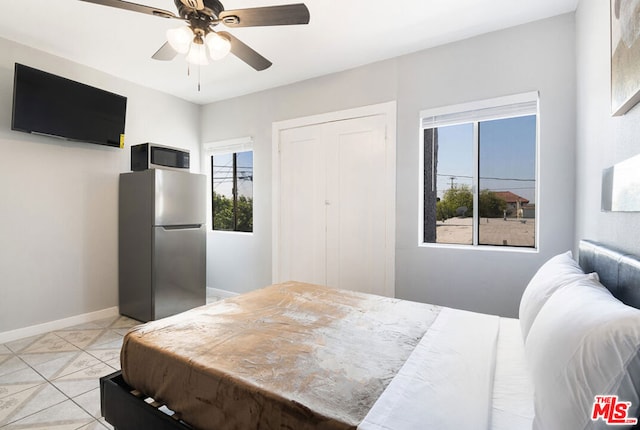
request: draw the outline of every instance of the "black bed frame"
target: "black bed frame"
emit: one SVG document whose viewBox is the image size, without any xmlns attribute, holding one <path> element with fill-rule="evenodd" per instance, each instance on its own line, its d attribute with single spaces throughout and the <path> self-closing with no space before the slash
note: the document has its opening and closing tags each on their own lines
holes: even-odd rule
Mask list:
<svg viewBox="0 0 640 430">
<path fill-rule="evenodd" d="M 103 417 L 117 430 L 194 430 L 190 426 L 182 421 L 178 415 L 169 410 L 164 408 L 162 404 L 156 402 L 131 387 L 124 381 L 121 370 L 107 376 L 100 378 L 101 410 Z"/>
<path fill-rule="evenodd" d="M 193 430 L 181 417 L 126 384 L 119 371 L 100 379 L 101 405 L 101 411 L 107 422 L 111 424 L 117 430 Z M 640 308 L 640 258 L 594 241 L 582 240 L 579 245 L 579 263 L 586 273 L 597 272 L 600 278 L 601 283 L 609 289 L 616 298 L 633 307 Z M 632 429 L 640 429 L 639 423 Z"/>
</svg>

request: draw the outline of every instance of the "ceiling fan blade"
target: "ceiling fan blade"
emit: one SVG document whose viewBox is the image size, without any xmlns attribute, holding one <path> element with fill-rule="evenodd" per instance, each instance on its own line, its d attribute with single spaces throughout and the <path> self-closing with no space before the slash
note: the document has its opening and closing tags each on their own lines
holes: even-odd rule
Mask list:
<svg viewBox="0 0 640 430">
<path fill-rule="evenodd" d="M 232 10 L 227 10 L 220 13 L 219 16 L 223 23 L 229 27 L 271 26 L 276 25 L 287 25 L 308 24 L 310 19 L 309 11 L 305 4 L 295 4 Z"/>
<path fill-rule="evenodd" d="M 182 3 L 186 6 L 193 9 L 197 10 L 201 10 L 205 8 L 204 1 L 202 0 L 181 0 Z"/>
<path fill-rule="evenodd" d="M 221 31 L 217 33 L 229 38 L 231 45 L 231 52 L 240 59 L 258 71 L 264 70 L 271 66 L 271 62 L 228 32 Z"/>
<path fill-rule="evenodd" d="M 148 14 L 165 18 L 182 19 L 173 13 L 169 11 L 152 7 L 129 2 L 124 1 L 120 0 L 79 0 L 81 1 L 107 6 L 137 12 Z"/>
<path fill-rule="evenodd" d="M 166 41 L 155 53 L 152 57 L 153 59 L 163 61 L 168 61 L 173 60 L 177 56 L 178 52 L 174 50 L 172 46 Z"/>
</svg>

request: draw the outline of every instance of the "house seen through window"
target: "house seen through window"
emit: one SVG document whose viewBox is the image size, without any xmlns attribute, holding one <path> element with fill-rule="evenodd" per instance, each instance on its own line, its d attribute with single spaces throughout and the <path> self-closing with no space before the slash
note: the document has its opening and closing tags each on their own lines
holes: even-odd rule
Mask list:
<svg viewBox="0 0 640 430">
<path fill-rule="evenodd" d="M 423 186 L 422 243 L 470 245 L 487 245 L 536 248 L 537 122 L 537 93 L 518 97 L 493 100 L 476 105 L 448 109 L 422 112 L 423 163 L 424 167 Z"/>
<path fill-rule="evenodd" d="M 212 202 L 212 220 L 213 230 L 219 230 L 249 232 L 253 232 L 253 152 L 249 151 L 217 154 L 211 156 Z"/>
</svg>

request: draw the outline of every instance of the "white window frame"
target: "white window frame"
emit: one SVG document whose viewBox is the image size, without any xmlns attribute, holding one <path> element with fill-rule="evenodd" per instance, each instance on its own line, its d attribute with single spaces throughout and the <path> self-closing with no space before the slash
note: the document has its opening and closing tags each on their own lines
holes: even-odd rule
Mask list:
<svg viewBox="0 0 640 430">
<path fill-rule="evenodd" d="M 418 246 L 428 248 L 458 248 L 468 250 L 472 249 L 497 251 L 537 253 L 540 246 L 539 242 L 540 234 L 540 161 L 539 146 L 540 126 L 539 95 L 537 91 L 524 93 L 454 105 L 421 110 L 419 127 L 420 133 L 419 156 L 419 167 Z M 474 183 L 472 187 L 474 198 L 473 220 L 474 218 L 473 241 L 471 245 L 458 244 L 430 243 L 424 243 L 424 130 L 430 128 L 508 118 L 536 114 L 536 191 L 535 248 L 523 247 L 488 245 L 478 245 L 478 229 L 475 225 L 478 218 L 478 164 L 477 127 L 474 126 Z"/>
<path fill-rule="evenodd" d="M 253 235 L 255 231 L 255 223 L 254 226 L 254 231 L 250 232 L 231 231 L 223 230 L 214 230 L 212 222 L 212 205 L 211 201 L 213 192 L 211 184 L 212 180 L 211 156 L 225 154 L 250 151 L 254 152 L 255 157 L 253 138 L 249 136 L 219 141 L 208 142 L 203 144 L 203 167 L 202 171 L 206 172 L 207 178 L 207 231 L 217 234 L 228 234 Z M 255 207 L 255 187 L 253 188 L 254 198 L 254 209 Z M 255 177 L 255 158 L 254 159 L 254 179 Z"/>
</svg>

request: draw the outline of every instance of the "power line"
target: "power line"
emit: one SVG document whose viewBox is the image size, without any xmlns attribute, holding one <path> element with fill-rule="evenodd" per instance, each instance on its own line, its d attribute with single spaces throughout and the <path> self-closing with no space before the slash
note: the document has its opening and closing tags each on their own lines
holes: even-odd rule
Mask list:
<svg viewBox="0 0 640 430">
<path fill-rule="evenodd" d="M 535 182 L 535 179 L 515 178 L 510 178 L 490 177 L 480 176 L 479 179 L 498 180 L 518 181 L 529 182 Z M 449 178 L 453 177 L 456 178 L 461 178 L 474 179 L 474 176 L 461 175 L 441 174 L 437 174 L 437 176 L 445 176 Z"/>
<path fill-rule="evenodd" d="M 508 187 L 508 190 L 534 190 L 537 188 L 533 187 Z M 491 191 L 506 191 L 503 189 L 499 189 L 495 188 L 493 189 L 487 188 L 483 188 L 483 190 L 485 189 Z"/>
<path fill-rule="evenodd" d="M 233 166 L 231 165 L 213 165 L 214 168 L 225 169 L 233 169 Z M 242 169 L 253 170 L 253 166 L 237 166 L 238 169 Z"/>
<path fill-rule="evenodd" d="M 229 176 L 230 175 L 221 176 L 223 175 L 215 176 L 215 175 L 212 177 L 213 181 L 224 180 L 233 180 L 234 176 L 233 175 Z M 237 174 L 237 179 L 246 180 L 253 180 L 253 175 L 242 172 L 242 174 L 238 175 Z"/>
</svg>

